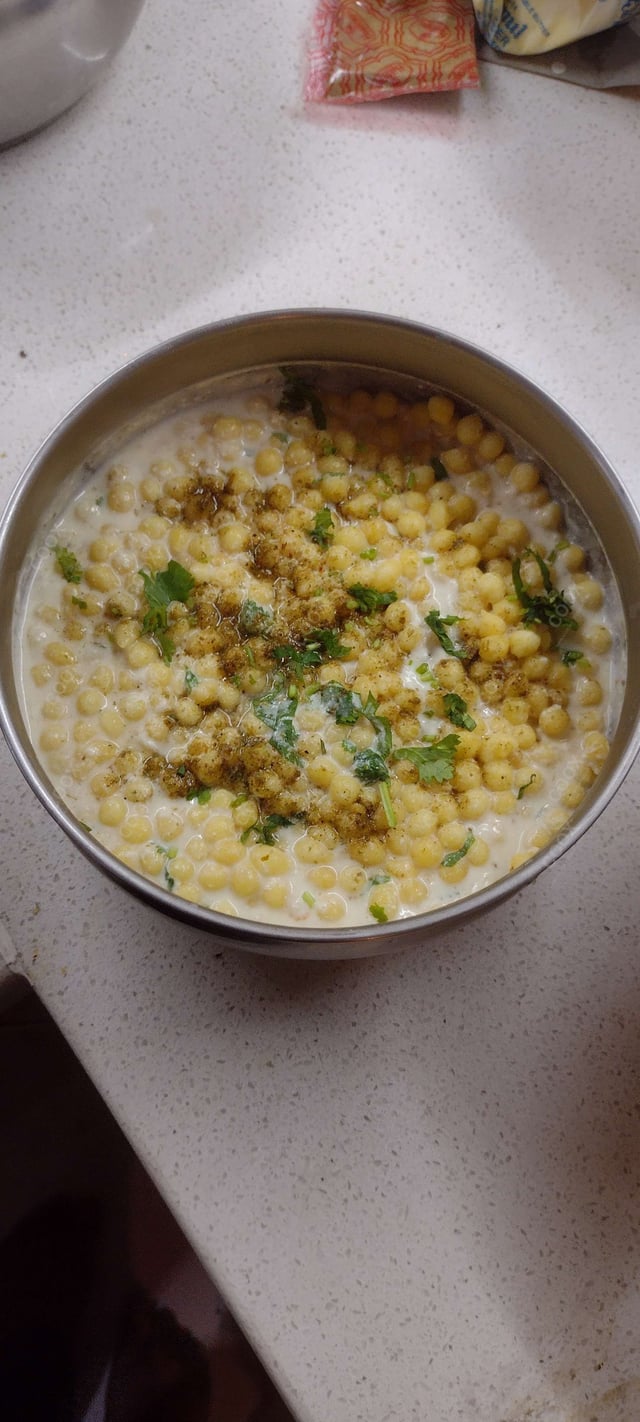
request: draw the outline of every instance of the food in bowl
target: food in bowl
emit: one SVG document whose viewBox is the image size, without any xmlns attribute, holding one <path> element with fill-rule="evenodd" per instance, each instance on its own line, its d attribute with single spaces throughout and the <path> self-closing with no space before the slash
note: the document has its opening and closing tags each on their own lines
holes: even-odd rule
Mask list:
<svg viewBox="0 0 640 1422">
<path fill-rule="evenodd" d="M 438 390 L 416 400 L 388 389 L 331 388 L 288 369 L 263 385 L 176 413 L 136 437 L 90 478 L 43 541 L 26 603 L 22 643 L 24 704 L 30 732 L 50 778 L 79 821 L 119 860 L 182 899 L 225 914 L 292 926 L 379 924 L 443 906 L 499 880 L 547 846 L 568 823 L 605 761 L 615 680 L 614 623 L 605 588 L 574 530 L 572 508 L 554 498 L 536 462 L 519 456 L 492 422 Z"/>
</svg>

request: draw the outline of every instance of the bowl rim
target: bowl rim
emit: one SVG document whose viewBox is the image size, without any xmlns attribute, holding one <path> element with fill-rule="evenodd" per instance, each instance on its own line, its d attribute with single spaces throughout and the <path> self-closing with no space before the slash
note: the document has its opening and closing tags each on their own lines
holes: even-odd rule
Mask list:
<svg viewBox="0 0 640 1422">
<path fill-rule="evenodd" d="M 28 753 L 14 723 L 2 678 L 0 674 L 0 727 L 18 767 L 44 807 L 82 853 L 112 880 L 155 909 L 245 950 L 279 956 L 297 947 L 335 950 L 321 956 L 354 957 L 387 949 L 391 938 L 397 948 L 419 937 L 427 937 L 504 900 L 533 881 L 581 838 L 604 810 L 628 774 L 640 748 L 640 705 L 626 745 L 610 778 L 547 847 L 521 866 L 482 888 L 446 904 L 382 924 L 358 924 L 347 927 L 310 928 L 226 915 L 185 900 L 123 864 L 82 826 L 49 782 L 30 739 Z M 431 338 L 473 357 L 519 384 L 521 390 L 543 404 L 583 447 L 616 494 L 640 552 L 640 515 L 629 493 L 609 461 L 583 426 L 544 388 L 513 365 L 480 346 L 443 329 L 383 313 L 340 307 L 296 307 L 272 309 L 206 323 L 158 342 L 122 364 L 96 384 L 62 416 L 36 450 L 11 493 L 0 518 L 0 567 L 3 561 L 15 517 L 42 465 L 61 438 L 97 401 L 156 360 L 175 354 L 208 336 L 228 330 L 248 332 L 265 322 L 288 323 L 348 321 Z M 247 371 L 277 364 L 276 359 L 244 367 Z M 292 362 L 299 365 L 319 363 L 312 355 Z M 357 362 L 335 358 L 334 365 L 354 366 Z M 10 626 L 12 634 L 16 603 L 11 601 Z"/>
</svg>

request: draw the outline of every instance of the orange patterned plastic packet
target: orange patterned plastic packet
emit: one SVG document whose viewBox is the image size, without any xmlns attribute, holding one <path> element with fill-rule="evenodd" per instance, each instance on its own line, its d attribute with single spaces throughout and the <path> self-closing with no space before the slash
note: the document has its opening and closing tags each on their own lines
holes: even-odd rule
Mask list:
<svg viewBox="0 0 640 1422">
<path fill-rule="evenodd" d="M 356 102 L 390 98 L 415 93 L 479 87 L 474 34 L 474 14 L 472 0 L 320 0 L 315 16 L 305 97 L 313 101 Z"/>
</svg>

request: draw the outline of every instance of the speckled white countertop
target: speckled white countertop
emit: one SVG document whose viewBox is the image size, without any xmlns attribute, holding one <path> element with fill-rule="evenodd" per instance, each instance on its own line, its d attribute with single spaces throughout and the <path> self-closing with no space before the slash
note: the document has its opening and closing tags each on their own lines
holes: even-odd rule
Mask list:
<svg viewBox="0 0 640 1422">
<path fill-rule="evenodd" d="M 5 956 L 28 974 L 132 1140 L 303 1422 L 636 1422 L 640 1413 L 638 1257 L 640 1236 L 640 982 L 637 856 L 640 776 L 633 774 L 599 824 L 552 872 L 487 918 L 396 959 L 345 966 L 277 964 L 235 955 L 131 902 L 80 859 L 27 790 L 3 747 L 2 898 Z M 590 429 L 638 497 L 640 110 L 633 95 L 605 95 L 485 66 L 482 92 L 343 111 L 305 112 L 301 99 L 302 44 L 312 0 L 220 6 L 205 0 L 149 0 L 129 44 L 105 84 L 51 130 L 1 157 L 0 480 L 5 497 L 31 451 L 67 407 L 122 360 L 189 325 L 258 308 L 312 304 L 351 305 L 426 320 L 484 344 L 543 383 Z"/>
</svg>

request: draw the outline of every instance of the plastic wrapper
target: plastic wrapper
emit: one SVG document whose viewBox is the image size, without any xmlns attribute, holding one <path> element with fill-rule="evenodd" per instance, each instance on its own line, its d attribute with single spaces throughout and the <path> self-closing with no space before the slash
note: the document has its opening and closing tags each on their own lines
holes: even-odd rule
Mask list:
<svg viewBox="0 0 640 1422">
<path fill-rule="evenodd" d="M 322 0 L 316 12 L 305 95 L 310 100 L 353 102 L 384 99 L 420 92 L 434 92 L 478 87 L 479 79 L 476 59 L 473 10 L 470 0 Z"/>
<path fill-rule="evenodd" d="M 560 80 L 584 87 L 602 90 L 612 90 L 640 85 L 640 17 L 621 26 L 616 26 L 608 31 L 540 55 L 513 56 L 507 52 L 499 52 L 483 42 L 480 47 L 478 58 L 493 65 L 518 69 L 554 80 Z"/>
<path fill-rule="evenodd" d="M 534 0 L 488 0 L 473 0 L 477 21 L 483 37 L 494 49 L 513 56 L 542 54 L 586 37 L 603 31 L 640 15 L 640 0 Z"/>
</svg>

